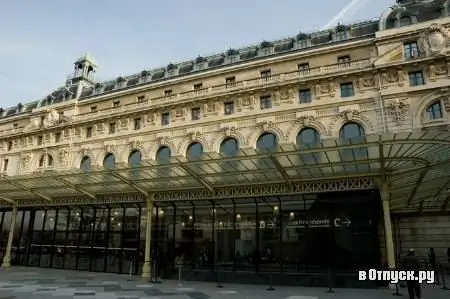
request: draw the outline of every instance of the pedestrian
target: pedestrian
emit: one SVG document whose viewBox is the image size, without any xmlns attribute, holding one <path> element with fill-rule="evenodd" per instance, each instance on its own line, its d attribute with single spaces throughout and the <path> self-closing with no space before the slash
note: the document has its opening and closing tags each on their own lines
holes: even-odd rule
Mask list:
<svg viewBox="0 0 450 299">
<path fill-rule="evenodd" d="M 410 249 L 408 252 L 407 256 L 405 257 L 403 262 L 404 266 L 404 270 L 410 271 L 414 271 L 414 275 L 418 278 L 418 272 L 420 268 L 420 264 L 419 260 L 415 257 L 414 249 Z M 414 280 L 415 281 L 407 281 L 407 286 L 409 297 L 411 299 L 416 299 L 414 298 L 420 299 L 421 297 L 421 289 L 420 284 L 419 282 Z"/>
</svg>

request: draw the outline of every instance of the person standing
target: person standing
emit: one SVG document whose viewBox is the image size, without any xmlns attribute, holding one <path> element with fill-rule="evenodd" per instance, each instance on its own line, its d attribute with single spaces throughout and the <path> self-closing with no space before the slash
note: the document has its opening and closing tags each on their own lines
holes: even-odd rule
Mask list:
<svg viewBox="0 0 450 299">
<path fill-rule="evenodd" d="M 404 270 L 410 271 L 414 271 L 414 275 L 418 277 L 418 272 L 420 268 L 420 264 L 414 253 L 414 249 L 410 249 L 408 252 L 407 256 L 405 257 L 403 262 L 404 266 Z M 421 297 L 421 290 L 420 283 L 417 281 L 407 281 L 407 286 L 409 297 L 411 299 L 416 299 L 416 295 L 418 299 L 422 298 Z"/>
<path fill-rule="evenodd" d="M 435 248 L 431 248 L 430 247 L 428 256 L 429 264 L 431 269 L 435 274 L 433 275 L 439 279 L 438 269 L 436 259 L 436 255 L 434 249 Z M 439 282 L 440 281 L 436 280 L 436 283 L 439 284 Z"/>
</svg>

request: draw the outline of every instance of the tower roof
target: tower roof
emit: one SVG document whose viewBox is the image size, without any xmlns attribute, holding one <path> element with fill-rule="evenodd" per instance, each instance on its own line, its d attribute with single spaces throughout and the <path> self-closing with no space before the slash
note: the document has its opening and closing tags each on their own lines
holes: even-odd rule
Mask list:
<svg viewBox="0 0 450 299">
<path fill-rule="evenodd" d="M 77 59 L 74 63 L 74 64 L 86 62 L 95 67 L 99 66 L 98 65 L 95 59 L 90 53 L 86 53 L 85 55 Z"/>
</svg>

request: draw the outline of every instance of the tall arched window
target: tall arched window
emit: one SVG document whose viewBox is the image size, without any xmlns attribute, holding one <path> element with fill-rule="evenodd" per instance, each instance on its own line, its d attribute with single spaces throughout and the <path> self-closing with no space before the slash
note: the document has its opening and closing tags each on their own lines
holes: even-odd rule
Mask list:
<svg viewBox="0 0 450 299">
<path fill-rule="evenodd" d="M 227 156 L 233 157 L 237 155 L 239 151 L 239 146 L 237 140 L 233 138 L 228 138 L 224 140 L 223 141 L 220 146 L 220 153 L 221 153 Z"/>
<path fill-rule="evenodd" d="M 343 142 L 347 144 L 352 144 L 363 143 L 365 140 L 365 132 L 363 127 L 358 124 L 353 122 L 349 122 L 342 126 L 340 133 L 340 137 Z M 367 158 L 367 147 L 359 147 L 361 148 L 356 148 L 342 151 L 342 155 L 344 160 L 362 159 Z"/>
<path fill-rule="evenodd" d="M 110 169 L 114 168 L 116 162 L 115 159 L 115 155 L 112 153 L 108 153 L 105 157 L 103 161 L 103 165 L 106 169 Z"/>
<path fill-rule="evenodd" d="M 441 103 L 440 101 L 436 101 L 427 107 L 426 111 L 427 113 L 427 120 L 431 120 L 442 119 L 443 117 L 443 113 Z"/>
<path fill-rule="evenodd" d="M 195 142 L 191 144 L 190 144 L 186 152 L 186 157 L 191 160 L 194 160 L 200 158 L 200 157 L 203 153 L 203 147 L 201 143 Z"/>
<path fill-rule="evenodd" d="M 278 143 L 277 137 L 272 133 L 264 133 L 258 138 L 256 146 L 257 148 L 258 149 L 263 150 L 271 152 L 275 151 L 277 147 Z"/>
<path fill-rule="evenodd" d="M 161 164 L 167 163 L 170 161 L 171 155 L 171 150 L 167 146 L 163 146 L 159 148 L 156 154 L 156 161 Z"/>
<path fill-rule="evenodd" d="M 130 154 L 128 158 L 128 164 L 133 167 L 133 166 L 137 166 L 140 165 L 142 159 L 142 155 L 140 151 L 138 150 L 133 150 Z"/>
<path fill-rule="evenodd" d="M 80 165 L 80 169 L 84 171 L 86 171 L 86 172 L 91 170 L 91 158 L 88 156 L 84 156 L 81 161 Z"/>
<path fill-rule="evenodd" d="M 171 152 L 170 148 L 166 146 L 161 146 L 158 150 L 156 154 L 155 159 L 159 164 L 168 164 L 170 161 L 171 156 Z M 166 177 L 171 176 L 171 173 L 169 168 L 158 168 L 156 171 L 158 178 L 162 178 Z"/>
<path fill-rule="evenodd" d="M 236 139 L 232 138 L 225 138 L 227 139 L 223 140 L 220 146 L 219 152 L 223 155 L 227 157 L 235 157 L 238 155 L 239 151 L 239 147 L 238 142 Z M 240 166 L 238 161 L 225 161 L 222 163 L 220 163 L 222 168 L 226 171 L 238 171 Z"/>
<path fill-rule="evenodd" d="M 139 176 L 139 167 L 141 163 L 142 157 L 142 155 L 140 151 L 138 150 L 133 150 L 129 155 L 128 159 L 128 163 L 131 168 L 131 174 L 132 178 L 137 179 Z"/>
<path fill-rule="evenodd" d="M 298 134 L 296 140 L 297 146 L 300 148 L 313 148 L 320 144 L 320 135 L 317 130 L 316 130 L 312 128 L 303 128 Z M 319 162 L 320 158 L 320 154 L 318 153 L 311 154 L 313 153 L 309 154 L 302 154 L 301 157 L 302 158 L 304 163 L 309 164 L 313 164 Z"/>
<path fill-rule="evenodd" d="M 54 166 L 54 162 L 53 157 L 49 154 L 44 154 L 40 157 L 39 162 L 39 167 L 52 167 Z"/>
</svg>

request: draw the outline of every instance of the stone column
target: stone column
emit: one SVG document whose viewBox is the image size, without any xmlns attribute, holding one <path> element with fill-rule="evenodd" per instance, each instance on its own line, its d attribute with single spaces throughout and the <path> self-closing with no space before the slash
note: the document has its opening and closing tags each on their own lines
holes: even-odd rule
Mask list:
<svg viewBox="0 0 450 299">
<path fill-rule="evenodd" d="M 390 197 L 388 188 L 387 183 L 383 182 L 380 188 L 380 195 L 382 203 L 384 223 L 385 234 L 384 235 L 385 239 L 386 255 L 389 269 L 394 269 L 396 267 L 394 245 L 392 229 L 391 217 L 390 210 Z"/>
<path fill-rule="evenodd" d="M 17 205 L 14 205 L 13 207 L 11 221 L 9 235 L 5 254 L 2 265 L 2 268 L 10 268 L 11 266 L 11 249 L 14 236 L 15 225 L 17 217 L 18 212 Z"/>
<path fill-rule="evenodd" d="M 151 262 L 151 248 L 152 226 L 153 205 L 154 195 L 154 194 L 149 194 L 147 198 L 146 197 L 147 207 L 146 229 L 145 248 L 145 254 L 142 275 L 143 278 L 150 278 L 151 276 L 151 269 L 152 271 Z"/>
</svg>

